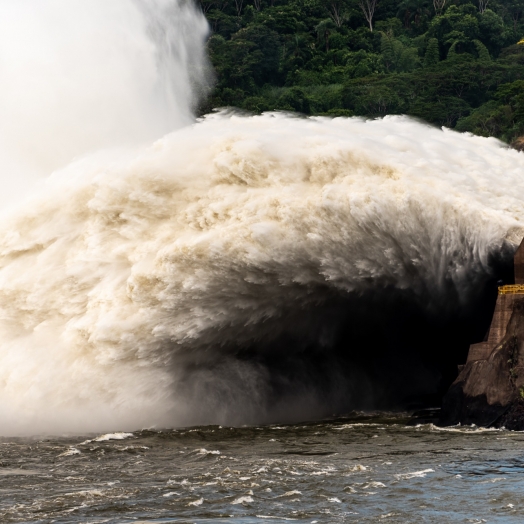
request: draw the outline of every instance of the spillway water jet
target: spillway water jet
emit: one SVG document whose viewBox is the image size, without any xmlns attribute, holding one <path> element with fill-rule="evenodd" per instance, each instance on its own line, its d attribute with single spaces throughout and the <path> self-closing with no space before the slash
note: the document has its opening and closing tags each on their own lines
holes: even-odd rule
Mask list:
<svg viewBox="0 0 524 524">
<path fill-rule="evenodd" d="M 204 41 L 208 32 L 207 23 L 190 2 L 171 0 L 89 0 L 20 0 L 0 3 L 0 154 L 2 189 L 0 196 L 0 206 L 4 207 L 27 194 L 28 188 L 75 159 L 100 150 L 135 147 L 153 140 L 176 128 L 187 125 L 194 120 L 192 109 L 209 86 L 210 72 L 204 52 Z"/>
</svg>

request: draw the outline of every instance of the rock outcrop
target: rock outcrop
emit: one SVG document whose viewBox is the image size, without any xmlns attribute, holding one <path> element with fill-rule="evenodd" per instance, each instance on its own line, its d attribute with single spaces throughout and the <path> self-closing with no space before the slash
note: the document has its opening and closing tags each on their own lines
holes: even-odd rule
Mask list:
<svg viewBox="0 0 524 524">
<path fill-rule="evenodd" d="M 442 425 L 465 424 L 475 424 L 481 426 L 504 426 L 509 429 L 524 429 L 524 241 L 515 254 L 515 285 L 503 286 L 499 287 L 499 293 L 489 333 L 485 341 L 471 345 L 466 363 L 444 398 L 440 421 Z"/>
<path fill-rule="evenodd" d="M 515 138 L 511 144 L 511 147 L 519 151 L 524 151 L 524 136 L 520 136 L 520 137 Z"/>
</svg>

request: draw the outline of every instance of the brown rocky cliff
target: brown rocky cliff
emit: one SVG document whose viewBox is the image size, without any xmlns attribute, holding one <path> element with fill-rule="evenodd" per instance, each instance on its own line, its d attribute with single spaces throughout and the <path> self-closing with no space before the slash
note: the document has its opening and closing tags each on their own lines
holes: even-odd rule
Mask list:
<svg viewBox="0 0 524 524">
<path fill-rule="evenodd" d="M 511 144 L 511 147 L 519 151 L 524 151 L 524 136 L 520 136 L 520 137 L 515 138 Z"/>
<path fill-rule="evenodd" d="M 499 426 L 503 425 L 509 429 L 524 429 L 524 296 L 515 299 L 512 304 L 512 312 L 503 338 L 491 351 L 487 358 L 480 360 L 468 360 L 443 400 L 441 423 L 445 425 L 461 424 L 475 424 L 481 426 Z"/>
</svg>

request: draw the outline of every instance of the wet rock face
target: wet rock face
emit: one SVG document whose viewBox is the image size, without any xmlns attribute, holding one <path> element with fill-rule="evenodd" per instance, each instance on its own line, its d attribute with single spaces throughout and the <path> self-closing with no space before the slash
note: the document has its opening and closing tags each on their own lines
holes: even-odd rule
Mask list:
<svg viewBox="0 0 524 524">
<path fill-rule="evenodd" d="M 513 302 L 513 309 L 504 338 L 492 350 L 485 360 L 474 360 L 467 362 L 443 399 L 441 421 L 442 425 L 467 424 L 475 424 L 481 426 L 504 426 L 508 429 L 524 429 L 524 297 Z"/>
<path fill-rule="evenodd" d="M 505 413 L 496 421 L 495 427 L 504 427 L 512 430 L 519 431 L 524 431 L 524 399 L 520 398 L 515 401 Z"/>
<path fill-rule="evenodd" d="M 524 136 L 520 136 L 520 137 L 515 138 L 511 144 L 511 147 L 519 151 L 524 151 Z"/>
</svg>

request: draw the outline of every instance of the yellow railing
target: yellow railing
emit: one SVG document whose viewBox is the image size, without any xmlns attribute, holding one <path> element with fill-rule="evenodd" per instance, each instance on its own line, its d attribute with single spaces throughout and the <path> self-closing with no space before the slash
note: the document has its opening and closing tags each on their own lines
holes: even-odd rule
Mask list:
<svg viewBox="0 0 524 524">
<path fill-rule="evenodd" d="M 498 293 L 501 294 L 524 294 L 524 285 L 506 285 L 498 287 Z"/>
</svg>

